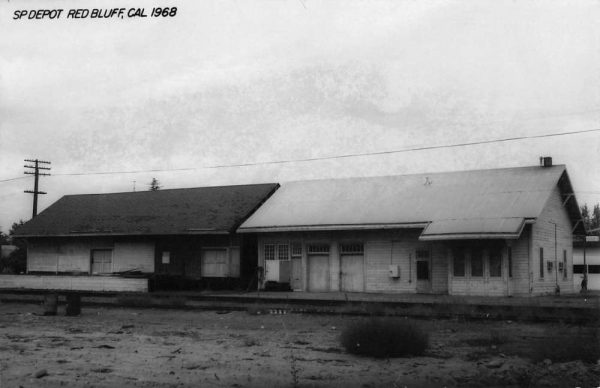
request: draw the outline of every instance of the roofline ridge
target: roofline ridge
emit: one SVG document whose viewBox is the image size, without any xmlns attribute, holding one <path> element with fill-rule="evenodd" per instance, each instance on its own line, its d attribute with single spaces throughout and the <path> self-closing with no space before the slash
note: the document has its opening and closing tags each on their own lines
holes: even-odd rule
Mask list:
<svg viewBox="0 0 600 388">
<path fill-rule="evenodd" d="M 460 170 L 448 171 L 420 172 L 422 173 L 395 174 L 391 174 L 367 176 L 352 176 L 340 178 L 323 178 L 303 179 L 284 181 L 279 183 L 289 183 L 310 182 L 334 180 L 368 179 L 400 177 L 421 176 L 425 176 L 429 174 L 454 174 L 472 172 L 477 172 L 492 171 L 505 170 L 542 168 L 547 169 L 558 167 L 562 167 L 566 170 L 566 164 L 555 164 L 550 167 L 543 167 L 536 165 L 524 166 L 481 169 Z"/>
<path fill-rule="evenodd" d="M 277 185 L 280 183 L 274 182 L 265 182 L 261 183 L 242 184 L 222 185 L 208 186 L 186 187 L 177 188 L 161 189 L 155 191 L 165 192 L 166 191 L 178 191 L 200 189 L 218 188 L 235 187 L 248 186 L 271 185 Z M 142 190 L 138 191 L 121 191 L 117 192 L 95 193 L 70 194 L 66 194 L 61 197 L 91 196 L 109 195 L 118 194 L 127 194 L 148 193 L 153 191 L 147 190 Z"/>
</svg>

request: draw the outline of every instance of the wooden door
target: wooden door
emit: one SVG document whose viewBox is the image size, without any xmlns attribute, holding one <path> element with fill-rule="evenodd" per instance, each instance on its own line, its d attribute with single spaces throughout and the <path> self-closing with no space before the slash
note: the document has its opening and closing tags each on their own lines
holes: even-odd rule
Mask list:
<svg viewBox="0 0 600 388">
<path fill-rule="evenodd" d="M 310 255 L 308 258 L 308 291 L 319 292 L 329 291 L 329 255 Z"/>
<path fill-rule="evenodd" d="M 227 277 L 229 270 L 227 249 L 203 249 L 202 254 L 202 267 L 201 269 L 203 277 Z"/>
<path fill-rule="evenodd" d="M 341 278 L 341 291 L 350 292 L 360 292 L 364 291 L 364 255 L 341 255 L 341 268 L 340 272 Z"/>
<path fill-rule="evenodd" d="M 302 290 L 302 262 L 301 258 L 293 258 L 291 261 L 292 273 L 291 278 L 291 282 L 290 287 L 291 285 L 292 290 Z"/>
<path fill-rule="evenodd" d="M 427 293 L 431 292 L 431 255 L 429 249 L 418 249 L 416 252 L 416 277 L 417 281 L 416 286 L 416 291 L 419 293 Z"/>
</svg>

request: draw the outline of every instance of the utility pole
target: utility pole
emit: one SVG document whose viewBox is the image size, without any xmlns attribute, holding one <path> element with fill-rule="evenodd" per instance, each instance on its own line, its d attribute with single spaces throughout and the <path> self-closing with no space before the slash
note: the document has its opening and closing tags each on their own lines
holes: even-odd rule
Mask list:
<svg viewBox="0 0 600 388">
<path fill-rule="evenodd" d="M 37 210 L 38 194 L 48 194 L 45 192 L 38 190 L 39 184 L 39 175 L 46 176 L 51 175 L 48 173 L 40 173 L 39 170 L 50 170 L 50 167 L 43 167 L 39 164 L 52 164 L 48 161 L 42 161 L 37 159 L 33 160 L 29 159 L 25 159 L 25 163 L 26 162 L 34 163 L 34 165 L 24 165 L 25 168 L 29 168 L 34 170 L 34 172 L 29 171 L 25 171 L 24 174 L 29 174 L 35 176 L 34 187 L 34 191 L 28 190 L 23 191 L 26 193 L 30 193 L 34 194 L 33 201 L 33 212 L 32 219 L 37 215 Z"/>
</svg>

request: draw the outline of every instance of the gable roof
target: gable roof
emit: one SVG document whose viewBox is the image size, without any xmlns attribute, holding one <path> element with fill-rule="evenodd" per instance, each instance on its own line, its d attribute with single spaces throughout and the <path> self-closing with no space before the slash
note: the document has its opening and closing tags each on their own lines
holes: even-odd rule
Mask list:
<svg viewBox="0 0 600 388">
<path fill-rule="evenodd" d="M 280 189 L 259 209 L 240 226 L 239 232 L 251 232 L 313 230 L 370 229 L 400 227 L 414 227 L 425 228 L 420 239 L 475 238 L 518 238 L 525 222 L 539 216 L 549 197 L 557 185 L 565 195 L 572 193 L 565 166 L 529 167 L 392 176 L 301 181 L 282 183 Z M 574 225 L 581 216 L 573 195 L 569 201 L 569 214 Z"/>
<path fill-rule="evenodd" d="M 109 235 L 166 235 L 199 234 L 220 234 L 233 232 L 278 186 L 277 184 L 256 184 L 250 185 L 223 186 L 104 194 L 68 195 L 63 197 L 17 230 L 17 235 L 23 237 L 46 236 Z"/>
</svg>

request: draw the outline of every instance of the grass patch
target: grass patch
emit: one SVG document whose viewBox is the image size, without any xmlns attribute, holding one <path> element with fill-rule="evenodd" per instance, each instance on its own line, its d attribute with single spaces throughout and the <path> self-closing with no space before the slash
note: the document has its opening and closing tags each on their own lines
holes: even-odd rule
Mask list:
<svg viewBox="0 0 600 388">
<path fill-rule="evenodd" d="M 372 319 L 360 321 L 349 326 L 343 330 L 340 340 L 343 347 L 350 353 L 375 357 L 378 358 L 385 358 L 400 357 L 412 355 L 420 355 L 424 354 L 428 347 L 429 341 L 428 334 L 412 322 L 404 320 L 384 319 L 380 319 L 372 318 Z"/>
<path fill-rule="evenodd" d="M 535 361 L 541 361 L 548 359 L 554 362 L 564 362 L 580 360 L 584 362 L 595 363 L 600 359 L 600 339 L 597 332 L 588 330 L 580 330 L 576 333 L 557 333 L 557 335 L 535 341 L 531 347 L 531 358 Z"/>
</svg>

